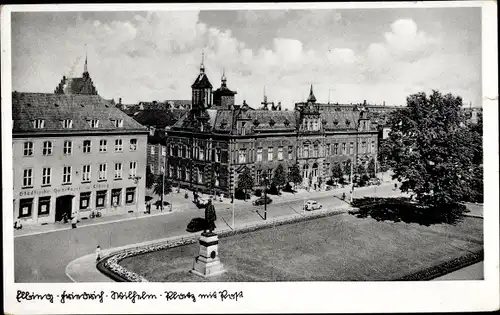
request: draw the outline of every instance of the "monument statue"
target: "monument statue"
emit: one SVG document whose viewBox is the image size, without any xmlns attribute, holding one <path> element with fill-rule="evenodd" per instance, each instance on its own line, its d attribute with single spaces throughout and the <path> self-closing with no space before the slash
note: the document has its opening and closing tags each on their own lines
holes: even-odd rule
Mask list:
<svg viewBox="0 0 500 315">
<path fill-rule="evenodd" d="M 216 228 L 215 221 L 217 220 L 215 208 L 213 204 L 211 198 L 210 200 L 209 198 L 207 207 L 205 208 L 205 212 L 206 228 L 204 231 L 205 234 L 207 229 L 209 230 L 209 234 L 212 234 L 214 229 Z"/>
<path fill-rule="evenodd" d="M 223 266 L 218 255 L 218 235 L 212 231 L 216 228 L 215 223 L 217 218 L 215 208 L 210 199 L 205 209 L 205 218 L 206 224 L 204 228 L 204 231 L 201 235 L 199 240 L 200 246 L 199 255 L 196 256 L 193 266 L 190 272 L 203 277 L 209 277 L 221 274 L 226 271 Z"/>
</svg>

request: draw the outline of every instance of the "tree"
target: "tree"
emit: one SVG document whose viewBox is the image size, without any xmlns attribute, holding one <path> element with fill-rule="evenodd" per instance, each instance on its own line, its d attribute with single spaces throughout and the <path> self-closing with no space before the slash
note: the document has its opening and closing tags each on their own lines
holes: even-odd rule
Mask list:
<svg viewBox="0 0 500 315">
<path fill-rule="evenodd" d="M 146 188 L 149 189 L 153 188 L 154 184 L 156 179 L 154 174 L 153 174 L 149 165 L 146 168 Z"/>
<path fill-rule="evenodd" d="M 171 182 L 167 180 L 169 179 L 164 178 L 163 174 L 159 174 L 161 175 L 157 176 L 154 185 L 153 189 L 153 193 L 161 197 L 161 204 L 163 208 L 163 200 L 164 194 L 168 194 L 168 193 L 172 192 Z"/>
<path fill-rule="evenodd" d="M 357 167 L 356 171 L 357 175 L 361 176 L 365 174 L 366 173 L 366 169 L 364 163 L 359 163 L 357 166 Z"/>
<path fill-rule="evenodd" d="M 246 200 L 247 192 L 248 190 L 252 190 L 254 186 L 254 180 L 250 172 L 250 169 L 245 167 L 243 171 L 238 177 L 238 188 L 244 191 L 245 195 L 245 202 Z"/>
<path fill-rule="evenodd" d="M 348 160 L 346 160 L 344 164 L 344 170 L 343 168 L 344 174 L 345 175 L 349 176 L 348 177 L 348 180 L 350 183 L 351 179 L 351 163 L 352 163 L 350 159 Z"/>
<path fill-rule="evenodd" d="M 277 187 L 278 191 L 279 191 L 286 182 L 286 174 L 284 168 L 282 164 L 279 164 L 277 168 L 275 169 L 273 178 L 272 179 L 272 184 L 273 184 Z"/>
<path fill-rule="evenodd" d="M 298 164 L 294 164 L 291 168 L 289 173 L 288 176 L 288 181 L 293 183 L 294 184 L 294 188 L 303 181 L 302 176 Z"/>
<path fill-rule="evenodd" d="M 376 177 L 375 171 L 376 173 L 375 166 L 375 160 L 372 158 L 369 163 L 368 165 L 367 172 L 368 170 L 368 175 L 372 178 Z"/>
<path fill-rule="evenodd" d="M 396 111 L 391 114 L 389 121 L 391 132 L 380 153 L 394 172 L 393 177 L 402 183 L 400 187 L 401 191 L 411 193 L 423 204 L 433 206 L 440 209 L 444 209 L 463 199 L 471 192 L 471 184 L 474 173 L 473 161 L 475 150 L 470 145 L 473 140 L 473 135 L 465 123 L 461 108 L 462 98 L 450 94 L 442 95 L 439 91 L 434 91 L 429 96 L 422 92 L 407 97 L 407 107 Z"/>
<path fill-rule="evenodd" d="M 332 170 L 332 178 L 333 178 L 339 181 L 343 176 L 344 174 L 340 163 L 339 162 L 335 162 L 333 165 Z"/>
</svg>

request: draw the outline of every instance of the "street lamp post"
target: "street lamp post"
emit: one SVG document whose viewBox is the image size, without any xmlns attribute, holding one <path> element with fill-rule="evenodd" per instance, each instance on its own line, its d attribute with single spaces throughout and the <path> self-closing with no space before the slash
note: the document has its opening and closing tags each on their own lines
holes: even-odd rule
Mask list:
<svg viewBox="0 0 500 315">
<path fill-rule="evenodd" d="M 264 182 L 265 186 L 264 193 L 264 220 L 267 220 L 267 175 L 264 175 Z"/>
<path fill-rule="evenodd" d="M 233 199 L 232 206 L 232 227 L 234 231 L 235 225 L 234 219 L 235 213 L 235 203 Z M 232 195 L 234 199 L 235 191 L 235 184 L 233 181 L 232 190 Z M 236 178 L 234 172 L 235 170 L 233 169 L 232 171 L 234 176 L 232 177 L 235 178 Z"/>
</svg>

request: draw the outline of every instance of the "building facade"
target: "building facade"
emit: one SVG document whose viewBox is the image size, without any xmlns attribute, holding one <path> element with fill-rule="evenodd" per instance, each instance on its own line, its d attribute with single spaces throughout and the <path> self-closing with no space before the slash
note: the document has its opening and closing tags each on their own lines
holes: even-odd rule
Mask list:
<svg viewBox="0 0 500 315">
<path fill-rule="evenodd" d="M 198 76 L 192 86 L 192 108 L 171 127 L 167 134 L 167 175 L 174 184 L 211 193 L 222 193 L 229 195 L 237 185 L 237 177 L 245 168 L 249 169 L 257 186 L 261 184 L 264 176 L 272 177 L 278 165 L 282 164 L 286 172 L 297 163 L 302 173 L 303 181 L 302 186 L 317 187 L 328 179 L 334 162 L 345 163 L 356 160 L 356 164 L 367 164 L 370 159 L 376 159 L 378 146 L 378 126 L 371 118 L 371 112 L 363 107 L 353 106 L 337 106 L 333 104 L 318 104 L 314 95 L 312 86 L 306 102 L 296 104 L 293 111 L 281 111 L 281 104 L 274 106 L 269 111 L 267 100 L 263 101 L 263 108 L 255 110 L 248 106 L 245 102 L 240 106 L 234 104 L 234 92 L 228 89 L 226 77 L 222 77 L 221 88 L 214 92 L 202 64 Z"/>
<path fill-rule="evenodd" d="M 98 95 L 75 95 L 14 92 L 12 96 L 13 120 L 13 156 L 14 198 L 13 203 L 14 219 L 18 218 L 29 224 L 53 223 L 62 220 L 64 214 L 78 213 L 79 218 L 87 218 L 93 209 L 99 211 L 104 215 L 140 211 L 144 211 L 146 154 L 148 130 Z"/>
</svg>

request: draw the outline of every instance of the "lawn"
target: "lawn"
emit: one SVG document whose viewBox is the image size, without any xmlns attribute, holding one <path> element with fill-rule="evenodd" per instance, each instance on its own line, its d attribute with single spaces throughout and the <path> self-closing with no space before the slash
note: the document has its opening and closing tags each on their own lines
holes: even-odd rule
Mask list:
<svg viewBox="0 0 500 315">
<path fill-rule="evenodd" d="M 199 249 L 198 243 L 127 258 L 120 262 L 122 266 L 145 277 L 150 281 L 164 282 L 205 281 L 223 282 L 228 281 L 362 281 L 395 280 L 407 275 L 483 249 L 482 219 L 466 217 L 452 225 L 448 224 L 435 224 L 428 226 L 413 223 L 382 221 L 343 214 L 270 228 L 220 239 L 219 254 L 227 271 L 222 275 L 207 279 L 202 278 L 189 273 Z"/>
</svg>

